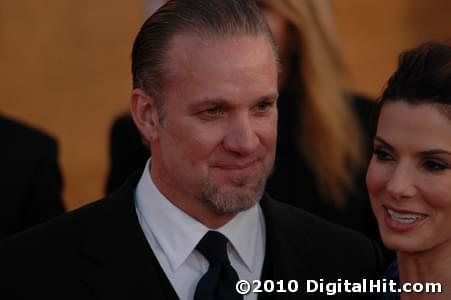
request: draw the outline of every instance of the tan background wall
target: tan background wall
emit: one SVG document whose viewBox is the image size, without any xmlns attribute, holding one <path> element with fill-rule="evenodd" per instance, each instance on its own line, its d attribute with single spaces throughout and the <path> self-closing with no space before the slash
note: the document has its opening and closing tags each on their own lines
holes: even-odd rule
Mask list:
<svg viewBox="0 0 451 300">
<path fill-rule="evenodd" d="M 107 135 L 111 120 L 116 115 L 127 108 L 127 101 L 130 89 L 130 51 L 135 33 L 141 24 L 142 16 L 141 1 L 97 0 L 0 0 L 0 111 L 19 118 L 46 130 L 58 138 L 60 145 L 60 161 L 63 169 L 65 182 L 65 198 L 68 209 L 72 209 L 101 196 L 107 170 Z"/>
<path fill-rule="evenodd" d="M 388 77 L 396 67 L 398 54 L 405 49 L 417 46 L 420 43 L 432 39 L 451 39 L 451 1 L 447 0 L 354 0 L 332 0 L 336 23 L 341 39 L 344 57 L 349 69 L 350 85 L 354 90 L 376 97 L 380 92 Z"/>
<path fill-rule="evenodd" d="M 130 52 L 132 41 L 143 19 L 142 0 L 19 0 L 0 0 L 0 112 L 16 117 L 52 133 L 60 142 L 60 160 L 65 179 L 65 197 L 67 208 L 73 209 L 102 196 L 106 173 L 108 168 L 107 151 L 108 131 L 113 117 L 126 109 L 130 87 Z M 375 97 L 380 91 L 389 74 L 393 71 L 398 53 L 402 50 L 430 38 L 441 38 L 451 33 L 451 0 L 333 0 L 336 24 L 341 38 L 346 62 L 349 68 L 349 86 L 356 91 Z"/>
</svg>

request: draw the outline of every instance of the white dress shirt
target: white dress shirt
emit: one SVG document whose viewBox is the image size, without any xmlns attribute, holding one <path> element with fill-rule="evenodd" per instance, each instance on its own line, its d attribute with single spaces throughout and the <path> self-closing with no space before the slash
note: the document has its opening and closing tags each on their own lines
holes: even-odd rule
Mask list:
<svg viewBox="0 0 451 300">
<path fill-rule="evenodd" d="M 190 216 L 170 202 L 156 187 L 150 175 L 149 160 L 136 189 L 135 196 L 136 209 L 140 224 L 151 248 L 174 289 L 181 300 L 192 300 L 194 295 L 197 284 L 201 277 L 207 272 L 209 264 L 203 255 L 194 248 L 201 239 L 210 229 Z M 231 264 L 237 272 L 240 279 L 251 281 L 260 279 L 262 270 L 265 252 L 265 225 L 262 211 L 260 205 L 256 205 L 250 209 L 239 213 L 230 222 L 215 230 L 220 232 L 227 237 L 229 241 L 227 251 Z M 251 293 L 243 298 L 246 300 L 256 300 L 258 295 Z"/>
</svg>

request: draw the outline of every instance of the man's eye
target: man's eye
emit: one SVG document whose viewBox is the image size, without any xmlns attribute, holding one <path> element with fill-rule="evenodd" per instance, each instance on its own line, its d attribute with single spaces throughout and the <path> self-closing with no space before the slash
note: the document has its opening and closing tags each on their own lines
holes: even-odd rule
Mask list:
<svg viewBox="0 0 451 300">
<path fill-rule="evenodd" d="M 447 164 L 436 160 L 428 159 L 423 162 L 423 168 L 428 171 L 441 171 L 449 168 Z"/>
<path fill-rule="evenodd" d="M 389 161 L 393 159 L 392 155 L 388 152 L 384 150 L 380 149 L 375 149 L 373 152 L 373 153 L 379 161 Z"/>
<path fill-rule="evenodd" d="M 223 111 L 221 107 L 212 107 L 212 108 L 205 110 L 204 113 L 209 116 L 217 116 L 224 112 Z"/>
<path fill-rule="evenodd" d="M 267 102 L 263 102 L 263 103 L 258 104 L 256 108 L 257 112 L 266 112 L 272 108 L 274 104 L 272 103 Z"/>
</svg>

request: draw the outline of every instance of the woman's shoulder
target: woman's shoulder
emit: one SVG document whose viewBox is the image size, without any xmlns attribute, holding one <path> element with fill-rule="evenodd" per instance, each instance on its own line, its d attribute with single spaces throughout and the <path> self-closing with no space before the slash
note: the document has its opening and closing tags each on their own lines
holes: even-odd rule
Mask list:
<svg viewBox="0 0 451 300">
<path fill-rule="evenodd" d="M 386 270 L 382 277 L 383 280 L 392 281 L 399 283 L 399 271 L 397 262 L 395 259 L 389 266 Z M 386 292 L 379 297 L 378 300 L 399 300 L 400 298 L 399 294 L 397 293 Z"/>
<path fill-rule="evenodd" d="M 399 271 L 397 262 L 395 259 L 389 266 L 385 272 L 383 276 L 383 278 L 399 281 Z"/>
</svg>

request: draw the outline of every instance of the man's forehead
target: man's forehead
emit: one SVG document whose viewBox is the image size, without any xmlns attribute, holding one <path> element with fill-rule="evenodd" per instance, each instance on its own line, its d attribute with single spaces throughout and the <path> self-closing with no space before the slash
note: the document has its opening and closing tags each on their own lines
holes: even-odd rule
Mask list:
<svg viewBox="0 0 451 300">
<path fill-rule="evenodd" d="M 219 36 L 213 36 L 201 33 L 185 32 L 177 34 L 173 37 L 168 45 L 166 55 L 167 66 L 174 67 L 179 70 L 184 69 L 184 66 L 196 66 L 195 61 L 201 59 L 203 63 L 211 63 L 212 68 L 216 66 L 219 60 L 223 61 L 231 60 L 229 61 L 239 60 L 244 62 L 248 61 L 251 62 L 257 59 L 265 59 L 267 63 L 277 65 L 276 55 L 272 49 L 269 39 L 263 34 L 254 35 L 242 34 Z M 263 53 L 267 55 L 260 55 Z"/>
</svg>

